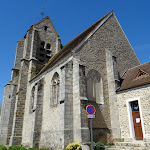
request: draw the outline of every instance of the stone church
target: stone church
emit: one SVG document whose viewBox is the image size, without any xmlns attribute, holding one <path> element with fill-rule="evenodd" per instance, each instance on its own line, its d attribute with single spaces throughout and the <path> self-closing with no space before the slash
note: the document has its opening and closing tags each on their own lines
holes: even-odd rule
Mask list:
<svg viewBox="0 0 150 150">
<path fill-rule="evenodd" d="M 143 141 L 150 141 L 150 62 L 141 65 L 134 51 L 120 25 L 113 11 L 111 11 L 64 46 L 61 44 L 61 40 L 48 16 L 38 22 L 32 25 L 23 38 L 17 42 L 16 56 L 10 82 L 5 87 L 0 120 L 0 145 L 22 145 L 28 147 L 34 147 L 51 148 L 59 150 L 63 150 L 71 142 L 79 142 L 84 145 L 90 141 L 90 131 L 89 120 L 87 117 L 86 106 L 90 104 L 94 105 L 96 109 L 95 119 L 93 119 L 93 128 L 94 142 L 98 141 L 102 137 L 110 137 L 130 142 L 138 140 Z M 135 127 L 136 123 L 140 126 Z"/>
</svg>

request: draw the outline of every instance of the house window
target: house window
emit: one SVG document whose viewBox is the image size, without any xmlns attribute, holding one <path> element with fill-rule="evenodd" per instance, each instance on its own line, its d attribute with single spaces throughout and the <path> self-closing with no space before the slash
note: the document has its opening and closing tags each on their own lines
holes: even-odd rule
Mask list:
<svg viewBox="0 0 150 150">
<path fill-rule="evenodd" d="M 55 73 L 52 79 L 52 103 L 53 105 L 57 105 L 58 103 L 59 97 L 59 95 L 60 91 L 59 93 L 60 89 L 60 81 L 59 74 L 57 73 Z"/>
<path fill-rule="evenodd" d="M 87 93 L 88 99 L 89 101 L 93 101 L 99 104 L 103 104 L 104 103 L 103 92 L 103 83 L 100 73 L 95 70 L 91 70 L 88 72 L 87 79 Z"/>
</svg>

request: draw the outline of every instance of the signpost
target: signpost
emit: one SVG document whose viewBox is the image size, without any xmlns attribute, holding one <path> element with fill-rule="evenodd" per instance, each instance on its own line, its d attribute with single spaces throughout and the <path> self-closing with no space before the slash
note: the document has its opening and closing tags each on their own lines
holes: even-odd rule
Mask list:
<svg viewBox="0 0 150 150">
<path fill-rule="evenodd" d="M 94 116 L 95 112 L 95 107 L 92 105 L 88 105 L 86 108 L 87 113 L 88 113 L 87 117 L 90 118 L 90 123 L 91 137 L 91 150 L 93 150 L 93 133 L 92 122 L 92 118 L 95 118 L 95 114 Z"/>
</svg>

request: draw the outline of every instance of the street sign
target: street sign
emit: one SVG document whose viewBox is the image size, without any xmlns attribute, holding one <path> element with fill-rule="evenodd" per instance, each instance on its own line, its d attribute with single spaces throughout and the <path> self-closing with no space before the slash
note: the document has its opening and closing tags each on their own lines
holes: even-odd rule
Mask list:
<svg viewBox="0 0 150 150">
<path fill-rule="evenodd" d="M 87 115 L 88 118 L 95 118 L 95 115 Z"/>
<path fill-rule="evenodd" d="M 93 150 L 93 130 L 92 123 L 92 119 L 95 118 L 95 114 L 94 116 L 95 112 L 95 107 L 92 105 L 88 105 L 86 108 L 86 110 L 88 114 L 87 116 L 90 120 L 90 124 L 91 138 L 91 150 Z"/>
<path fill-rule="evenodd" d="M 92 105 L 88 105 L 86 108 L 87 113 L 90 115 L 94 115 L 95 113 L 95 107 Z"/>
</svg>

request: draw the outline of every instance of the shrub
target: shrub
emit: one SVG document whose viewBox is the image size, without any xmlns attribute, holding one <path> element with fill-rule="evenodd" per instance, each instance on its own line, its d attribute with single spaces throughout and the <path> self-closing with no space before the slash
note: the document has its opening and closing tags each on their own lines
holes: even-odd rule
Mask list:
<svg viewBox="0 0 150 150">
<path fill-rule="evenodd" d="M 0 146 L 0 150 L 7 150 L 7 147 L 5 146 Z"/>
<path fill-rule="evenodd" d="M 11 146 L 10 145 L 9 150 L 28 150 L 24 147 L 20 146 Z"/>
<path fill-rule="evenodd" d="M 82 145 L 81 147 L 80 143 L 72 143 L 68 144 L 69 145 L 65 148 L 68 150 L 82 150 Z"/>
<path fill-rule="evenodd" d="M 93 149 L 96 150 L 100 150 L 102 146 L 103 148 L 104 146 L 104 144 L 100 142 L 95 143 L 94 141 L 93 145 Z"/>
<path fill-rule="evenodd" d="M 48 150 L 50 149 L 46 149 L 40 148 L 41 149 L 37 148 L 30 148 L 27 150 Z"/>
<path fill-rule="evenodd" d="M 94 150 L 100 150 L 103 148 L 101 147 L 108 146 L 114 145 L 114 139 L 110 138 L 101 138 L 97 143 L 93 143 L 93 146 Z"/>
<path fill-rule="evenodd" d="M 101 138 L 98 142 L 103 144 L 107 146 L 114 145 L 114 139 L 109 137 L 110 138 L 108 138 L 104 137 L 106 138 Z"/>
</svg>

